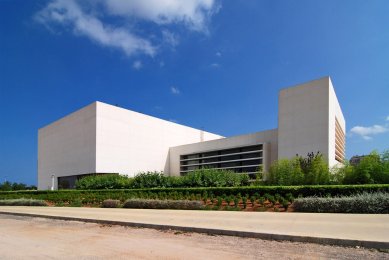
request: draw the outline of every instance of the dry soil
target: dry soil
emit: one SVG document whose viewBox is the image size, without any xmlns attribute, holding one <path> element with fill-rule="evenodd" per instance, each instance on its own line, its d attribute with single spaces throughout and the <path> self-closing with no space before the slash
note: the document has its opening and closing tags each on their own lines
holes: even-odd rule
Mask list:
<svg viewBox="0 0 389 260">
<path fill-rule="evenodd" d="M 66 221 L 27 217 L 20 217 L 8 215 L 0 215 L 0 259 L 30 259 L 34 258 L 45 259 L 224 259 L 356 259 L 389 259 L 389 253 L 361 248 L 351 248 L 302 243 L 269 241 L 257 239 L 223 236 L 215 236 L 193 233 L 185 233 L 173 231 L 161 231 L 150 229 L 115 226 L 110 226 L 72 221 Z"/>
</svg>

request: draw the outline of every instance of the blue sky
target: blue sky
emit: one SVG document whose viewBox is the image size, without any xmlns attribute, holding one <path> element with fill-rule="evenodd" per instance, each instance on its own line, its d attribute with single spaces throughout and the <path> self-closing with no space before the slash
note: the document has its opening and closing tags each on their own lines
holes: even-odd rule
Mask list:
<svg viewBox="0 0 389 260">
<path fill-rule="evenodd" d="M 0 0 L 0 181 L 7 180 L 35 184 L 37 167 L 37 131 L 41 127 L 96 100 L 108 103 L 226 136 L 235 135 L 277 128 L 277 102 L 279 89 L 328 75 L 331 77 L 347 123 L 347 157 L 357 154 L 365 154 L 374 149 L 382 151 L 389 147 L 389 1 L 336 0 L 276 1 L 243 0 L 237 1 L 195 0 L 178 1 L 172 0 L 86 0 L 28 1 Z"/>
</svg>

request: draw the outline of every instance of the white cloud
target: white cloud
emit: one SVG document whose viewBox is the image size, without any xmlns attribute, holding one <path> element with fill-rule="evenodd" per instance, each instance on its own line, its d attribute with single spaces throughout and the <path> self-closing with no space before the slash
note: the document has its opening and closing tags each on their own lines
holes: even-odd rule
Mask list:
<svg viewBox="0 0 389 260">
<path fill-rule="evenodd" d="M 387 116 L 386 119 L 386 121 L 389 121 L 389 116 Z"/>
<path fill-rule="evenodd" d="M 119 0 L 106 0 L 104 3 L 111 14 L 121 16 L 137 17 L 138 18 L 151 21 L 158 24 L 182 23 L 192 30 L 201 31 L 206 31 L 206 24 L 210 17 L 219 10 L 220 5 L 215 3 L 215 0 L 133 0 L 129 1 Z"/>
<path fill-rule="evenodd" d="M 136 60 L 135 62 L 134 60 L 132 67 L 137 70 L 141 69 L 143 66 L 142 62 L 138 60 Z"/>
<path fill-rule="evenodd" d="M 116 28 L 105 24 L 95 16 L 85 13 L 77 2 L 73 0 L 55 0 L 50 3 L 42 10 L 35 15 L 36 20 L 48 26 L 54 24 L 58 24 L 70 27 L 74 34 L 85 36 L 98 43 L 104 46 L 116 48 L 122 50 L 126 55 L 130 56 L 137 53 L 141 53 L 153 56 L 155 53 L 157 48 L 148 40 L 138 36 L 121 27 Z"/>
<path fill-rule="evenodd" d="M 219 68 L 220 66 L 220 64 L 218 63 L 212 63 L 210 66 L 213 68 Z"/>
<path fill-rule="evenodd" d="M 177 46 L 179 43 L 179 39 L 177 35 L 167 30 L 162 30 L 162 34 L 163 42 L 173 47 L 173 48 Z"/>
<path fill-rule="evenodd" d="M 176 87 L 172 86 L 170 89 L 172 94 L 177 95 L 179 95 L 181 93 L 179 89 Z"/>
<path fill-rule="evenodd" d="M 65 30 L 69 30 L 78 36 L 83 36 L 103 46 L 118 49 L 122 51 L 128 56 L 132 56 L 138 54 L 144 54 L 150 56 L 154 56 L 159 49 L 160 42 L 166 43 L 174 47 L 179 43 L 178 36 L 166 29 L 169 24 L 178 24 L 183 25 L 191 30 L 199 31 L 207 33 L 207 24 L 212 15 L 219 10 L 220 5 L 216 4 L 216 0 L 133 0 L 129 1 L 121 0 L 51 0 L 49 4 L 35 15 L 35 20 L 44 25 L 51 30 L 56 26 L 62 26 Z M 139 29 L 139 23 L 144 21 L 152 22 L 160 26 L 161 32 L 157 38 L 143 32 Z M 121 24 L 120 26 L 107 23 L 106 17 L 113 18 Z"/>
<path fill-rule="evenodd" d="M 361 137 L 366 140 L 370 140 L 373 138 L 370 136 L 374 135 L 381 134 L 389 131 L 389 128 L 386 126 L 378 125 L 368 126 L 370 127 L 357 126 L 353 127 L 350 131 L 353 135 L 354 134 L 361 136 Z"/>
<path fill-rule="evenodd" d="M 219 52 L 217 52 L 214 54 L 218 57 L 221 57 L 222 56 L 221 52 L 217 51 Z"/>
</svg>

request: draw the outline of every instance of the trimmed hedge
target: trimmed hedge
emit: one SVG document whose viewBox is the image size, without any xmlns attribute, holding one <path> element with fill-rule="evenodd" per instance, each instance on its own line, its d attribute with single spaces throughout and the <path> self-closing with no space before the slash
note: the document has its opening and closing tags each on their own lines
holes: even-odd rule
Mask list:
<svg viewBox="0 0 389 260">
<path fill-rule="evenodd" d="M 120 205 L 120 200 L 116 200 L 108 199 L 106 201 L 105 199 L 102 203 L 102 207 L 105 208 L 118 208 Z"/>
<path fill-rule="evenodd" d="M 228 170 L 210 169 L 206 168 L 204 169 L 199 169 L 191 172 L 184 176 L 166 176 L 161 172 L 141 172 L 134 177 L 130 177 L 114 174 L 91 175 L 82 178 L 76 182 L 76 188 L 80 190 L 111 189 L 134 189 L 157 188 L 178 188 L 201 187 L 232 187 L 245 186 L 249 185 L 249 176 L 246 174 L 237 174 Z"/>
<path fill-rule="evenodd" d="M 278 194 L 281 196 L 291 195 L 296 198 L 301 197 L 319 196 L 320 197 L 331 196 L 331 197 L 355 194 L 365 192 L 389 192 L 389 184 L 373 184 L 369 185 L 328 185 L 306 186 L 262 186 L 232 187 L 196 188 L 167 188 L 145 189 L 131 189 L 101 190 L 72 190 L 46 191 L 18 191 L 0 192 L 0 199 L 9 199 L 28 198 L 48 201 L 55 203 L 70 203 L 81 200 L 83 204 L 101 204 L 104 200 L 109 199 L 119 200 L 123 202 L 128 199 L 134 198 L 149 199 L 153 199 L 192 200 L 200 200 L 206 197 L 211 198 L 215 198 L 219 196 L 236 196 L 240 195 L 250 197 L 254 195 L 261 195 L 268 194 L 273 195 Z"/>
<path fill-rule="evenodd" d="M 47 204 L 46 202 L 42 200 L 28 199 L 22 198 L 18 198 L 20 199 L 12 199 L 0 200 L 0 206 L 47 206 Z"/>
<path fill-rule="evenodd" d="M 300 198 L 295 200 L 293 204 L 294 210 L 300 212 L 330 213 L 361 213 L 382 214 L 389 213 L 389 193 L 378 192 L 374 193 L 368 193 L 364 193 L 356 194 L 355 195 L 338 197 L 333 198 L 313 197 Z"/>
<path fill-rule="evenodd" d="M 204 209 L 204 206 L 201 201 L 178 200 L 158 200 L 138 199 L 129 199 L 124 202 L 123 207 L 123 208 L 127 208 L 150 209 L 171 209 L 192 210 L 197 210 Z"/>
</svg>

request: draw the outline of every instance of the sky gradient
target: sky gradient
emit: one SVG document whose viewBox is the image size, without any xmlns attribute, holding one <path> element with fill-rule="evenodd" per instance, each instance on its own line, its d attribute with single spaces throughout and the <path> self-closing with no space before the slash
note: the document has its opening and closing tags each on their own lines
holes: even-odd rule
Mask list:
<svg viewBox="0 0 389 260">
<path fill-rule="evenodd" d="M 375 148 L 380 152 L 389 148 L 389 1 L 336 0 L 310 1 L 266 1 L 250 0 L 232 1 L 198 0 L 176 1 L 172 0 L 92 1 L 63 0 L 51 1 L 22 1 L 0 0 L 0 182 L 6 180 L 36 185 L 37 163 L 37 131 L 41 127 L 97 100 L 225 136 L 230 136 L 277 128 L 278 93 L 280 89 L 329 75 L 332 81 L 346 120 L 347 135 L 346 152 L 348 157 L 369 153 Z"/>
</svg>

